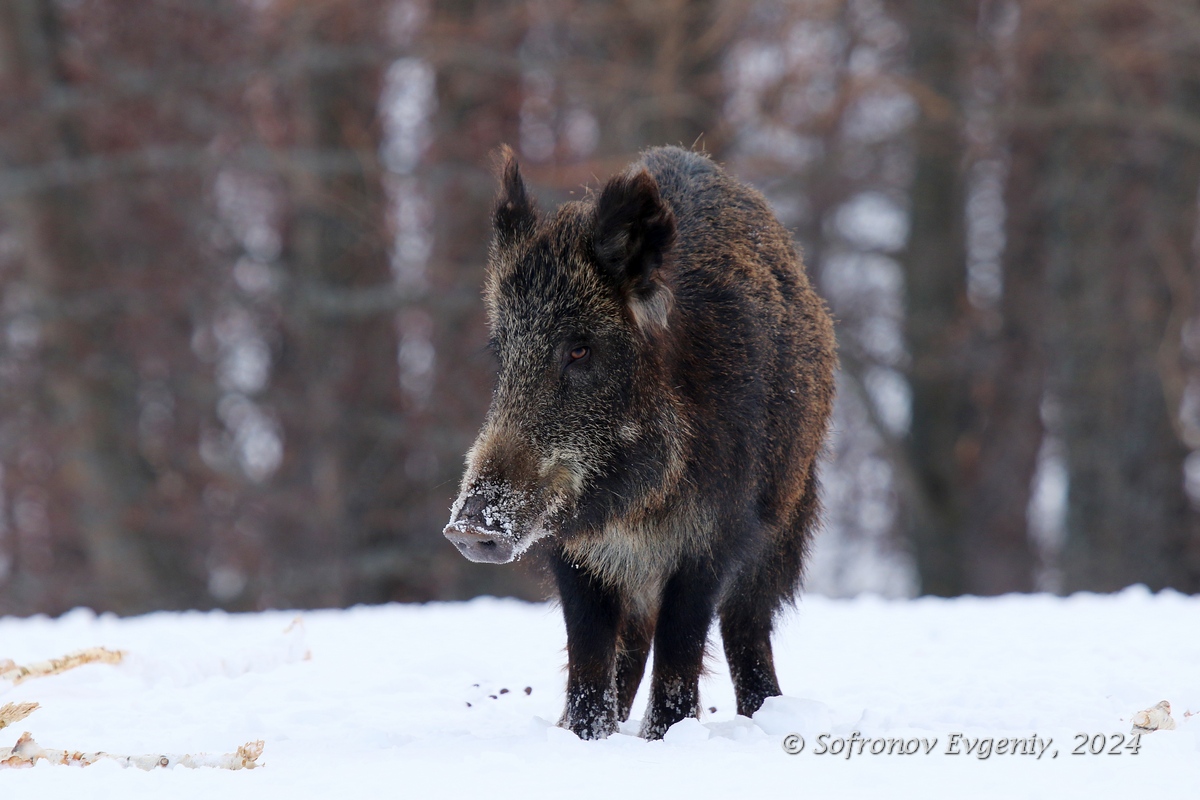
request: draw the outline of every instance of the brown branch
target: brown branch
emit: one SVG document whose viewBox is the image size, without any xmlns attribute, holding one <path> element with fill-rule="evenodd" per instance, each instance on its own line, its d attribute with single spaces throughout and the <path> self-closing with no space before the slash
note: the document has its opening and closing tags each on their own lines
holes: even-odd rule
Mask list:
<svg viewBox="0 0 1200 800">
<path fill-rule="evenodd" d="M 1053 106 L 1018 106 L 999 116 L 998 122 L 1014 128 L 1044 128 L 1093 127 L 1123 129 L 1130 131 L 1152 131 L 1175 139 L 1184 143 L 1200 147 L 1200 119 L 1167 109 L 1150 109 L 1093 102 L 1064 104 Z"/>
<path fill-rule="evenodd" d="M 325 176 L 356 175 L 364 172 L 364 164 L 371 168 L 377 161 L 376 153 L 339 148 L 308 149 L 304 148 L 278 149 L 258 146 L 241 148 L 225 155 L 199 146 L 180 145 L 161 147 L 148 147 L 121 153 L 103 154 L 74 159 L 62 159 L 41 164 L 0 169 L 0 201 L 64 186 L 74 186 L 144 173 L 206 170 L 222 166 L 232 166 L 252 170 L 288 172 L 296 171 Z"/>
<path fill-rule="evenodd" d="M 859 398 L 867 413 L 870 426 L 882 443 L 884 452 L 895 472 L 901 495 L 907 499 L 910 511 L 918 521 L 927 521 L 934 517 L 914 466 L 902 439 L 894 434 L 883 419 L 862 377 L 867 367 L 859 356 L 843 345 L 839 349 L 839 359 L 841 363 L 841 374 Z"/>
</svg>

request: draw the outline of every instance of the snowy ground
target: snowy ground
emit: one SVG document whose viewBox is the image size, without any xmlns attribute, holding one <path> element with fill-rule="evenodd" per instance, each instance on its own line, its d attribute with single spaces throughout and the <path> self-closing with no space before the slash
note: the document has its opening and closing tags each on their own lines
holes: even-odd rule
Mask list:
<svg viewBox="0 0 1200 800">
<path fill-rule="evenodd" d="M 553 606 L 483 599 L 468 603 L 303 612 L 303 626 L 282 632 L 297 614 L 157 614 L 125 620 L 78 611 L 57 620 L 0 618 L 0 656 L 22 664 L 101 644 L 129 652 L 120 666 L 94 665 L 15 686 L 0 683 L 0 703 L 37 700 L 43 708 L 0 734 L 0 747 L 10 747 L 25 729 L 44 747 L 126 754 L 228 752 L 247 741 L 265 739 L 264 768 L 250 771 L 124 769 L 110 762 L 79 769 L 42 763 L 29 770 L 0 770 L 0 798 L 17 798 L 429 798 L 646 797 L 1123 797 L 1186 798 L 1200 793 L 1200 716 L 1184 717 L 1186 710 L 1200 712 L 1200 598 L 1132 589 L 1118 595 L 905 601 L 805 599 L 777 633 L 777 662 L 786 698 L 773 701 L 752 721 L 737 718 L 725 664 L 715 656 L 702 688 L 703 702 L 716 710 L 672 728 L 665 742 L 648 743 L 627 734 L 587 743 L 553 726 L 563 702 L 564 632 Z M 1140 753 L 1072 755 L 1081 734 L 1128 734 L 1133 713 L 1168 699 L 1179 728 L 1142 736 Z M 923 741 L 914 755 L 882 754 L 818 754 L 857 732 L 864 737 Z M 1044 755 L 998 755 L 999 739 L 1031 739 Z M 947 752 L 955 732 L 962 752 L 975 739 L 992 739 L 990 756 Z M 805 751 L 788 756 L 781 745 L 789 731 L 805 736 Z"/>
</svg>

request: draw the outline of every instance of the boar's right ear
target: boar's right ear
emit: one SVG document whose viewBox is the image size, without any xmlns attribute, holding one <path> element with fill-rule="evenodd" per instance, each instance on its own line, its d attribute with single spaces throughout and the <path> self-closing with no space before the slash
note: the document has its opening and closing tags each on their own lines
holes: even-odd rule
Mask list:
<svg viewBox="0 0 1200 800">
<path fill-rule="evenodd" d="M 597 202 L 593 249 L 600 266 L 614 279 L 629 305 L 635 321 L 645 333 L 649 327 L 665 328 L 672 301 L 671 293 L 658 274 L 664 257 L 674 242 L 676 227 L 674 214 L 662 199 L 656 181 L 646 168 L 642 168 L 611 179 L 604 187 Z"/>
<path fill-rule="evenodd" d="M 503 145 L 498 152 L 497 163 L 501 183 L 493 212 L 493 223 L 498 242 L 503 247 L 508 247 L 531 235 L 536 227 L 537 213 L 532 199 L 520 172 L 516 158 L 510 147 Z"/>
</svg>

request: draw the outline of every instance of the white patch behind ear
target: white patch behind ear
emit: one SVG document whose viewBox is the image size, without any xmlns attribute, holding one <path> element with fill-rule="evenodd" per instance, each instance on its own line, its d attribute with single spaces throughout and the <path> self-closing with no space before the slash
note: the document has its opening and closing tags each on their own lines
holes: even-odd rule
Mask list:
<svg viewBox="0 0 1200 800">
<path fill-rule="evenodd" d="M 642 297 L 636 296 L 631 297 L 629 305 L 635 321 L 642 333 L 647 335 L 656 330 L 666 330 L 668 323 L 668 319 L 674 303 L 673 295 L 669 288 L 658 283 L 648 295 Z"/>
</svg>

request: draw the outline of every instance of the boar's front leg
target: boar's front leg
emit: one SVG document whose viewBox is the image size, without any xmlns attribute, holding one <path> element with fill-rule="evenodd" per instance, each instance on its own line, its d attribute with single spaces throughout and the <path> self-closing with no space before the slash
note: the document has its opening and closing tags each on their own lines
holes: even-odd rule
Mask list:
<svg viewBox="0 0 1200 800">
<path fill-rule="evenodd" d="M 566 706 L 560 725 L 566 727 L 583 739 L 598 739 L 606 737 L 617 730 L 617 700 L 615 682 L 616 645 L 620 615 L 620 599 L 615 591 L 599 582 L 593 575 L 567 561 L 562 555 L 554 556 L 553 566 L 562 606 L 567 634 L 568 678 Z"/>
<path fill-rule="evenodd" d="M 699 681 L 708 631 L 714 614 L 719 585 L 719 580 L 712 564 L 698 561 L 683 565 L 668 581 L 663 592 L 661 608 L 654 637 L 654 664 L 649 708 L 640 734 L 647 739 L 660 739 L 671 725 L 687 717 L 699 717 Z"/>
</svg>

